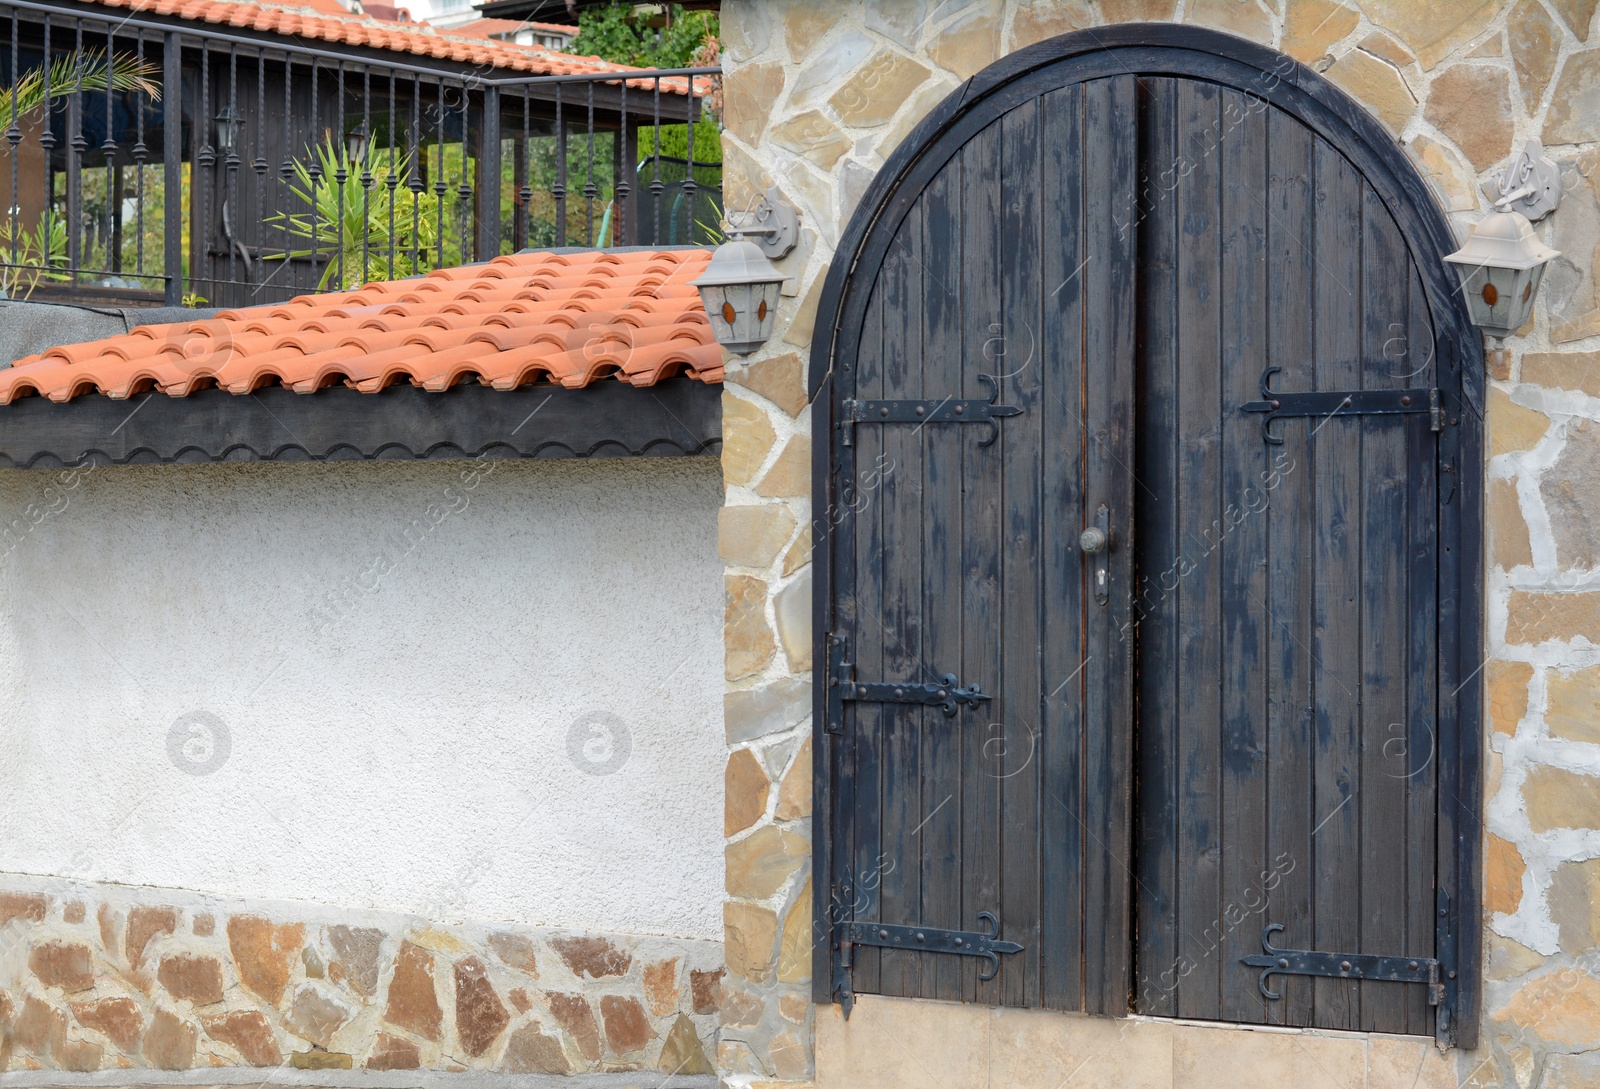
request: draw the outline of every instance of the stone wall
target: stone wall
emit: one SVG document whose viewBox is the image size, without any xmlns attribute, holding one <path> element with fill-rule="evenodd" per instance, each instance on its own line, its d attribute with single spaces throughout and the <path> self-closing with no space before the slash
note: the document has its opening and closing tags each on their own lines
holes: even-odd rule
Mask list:
<svg viewBox="0 0 1600 1089">
<path fill-rule="evenodd" d="M 791 277 L 773 341 L 729 374 L 724 417 L 726 502 L 719 533 L 726 570 L 728 899 L 724 923 L 731 976 L 724 992 L 721 1068 L 730 1084 L 803 1081 L 813 1075 L 808 933 L 809 669 L 809 418 L 801 377 L 824 273 L 840 234 L 869 181 L 913 125 L 967 77 L 1009 51 L 1072 30 L 1136 19 L 1212 26 L 1280 49 L 1324 73 L 1367 105 L 1426 173 L 1460 234 L 1490 206 L 1483 189 L 1523 140 L 1540 136 L 1564 170 L 1565 203 L 1539 230 L 1564 255 L 1549 269 L 1534 322 L 1493 364 L 1489 411 L 1491 548 L 1487 660 L 1478 680 L 1488 685 L 1491 711 L 1486 814 L 1486 989 L 1482 1048 L 1439 1075 L 1440 1083 L 1555 1088 L 1600 1082 L 1600 768 L 1600 376 L 1600 43 L 1595 0 L 882 0 L 847 5 L 798 0 L 724 0 L 726 206 L 737 212 L 773 183 L 803 211 L 806 242 L 782 264 Z M 1371 1079 L 1370 1063 L 1361 1075 L 1371 1084 L 1411 1083 L 1414 1071 Z"/>
<path fill-rule="evenodd" d="M 486 923 L 447 924 L 423 917 L 203 896 L 192 893 L 0 875 L 0 1074 L 119 1072 L 115 1085 L 175 1084 L 161 1072 L 201 1070 L 216 1084 L 260 1084 L 283 1075 L 279 1070 L 490 1072 L 524 1076 L 649 1071 L 638 1085 L 710 1085 L 722 957 L 718 942 L 553 930 Z"/>
</svg>

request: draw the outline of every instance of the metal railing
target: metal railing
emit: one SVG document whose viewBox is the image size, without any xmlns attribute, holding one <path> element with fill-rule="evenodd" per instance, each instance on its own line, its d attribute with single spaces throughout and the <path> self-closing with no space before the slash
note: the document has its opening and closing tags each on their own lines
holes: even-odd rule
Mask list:
<svg viewBox="0 0 1600 1089">
<path fill-rule="evenodd" d="M 528 77 L 352 47 L 315 47 L 296 37 L 232 31 L 60 2 L 0 0 L 0 180 L 0 287 L 8 297 L 125 304 L 243 306 L 460 265 L 533 246 L 669 245 L 715 241 L 720 217 L 721 163 L 696 160 L 696 128 L 710 123 L 701 100 L 717 67 Z"/>
</svg>

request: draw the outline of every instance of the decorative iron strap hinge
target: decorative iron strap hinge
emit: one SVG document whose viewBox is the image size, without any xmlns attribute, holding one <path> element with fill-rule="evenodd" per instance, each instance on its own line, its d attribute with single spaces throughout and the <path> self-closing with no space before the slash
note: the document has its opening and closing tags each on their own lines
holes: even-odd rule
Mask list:
<svg viewBox="0 0 1600 1089">
<path fill-rule="evenodd" d="M 853 967 L 853 948 L 858 945 L 903 950 L 985 957 L 988 962 L 986 970 L 980 971 L 978 979 L 991 981 L 999 971 L 999 955 L 1020 952 L 1024 947 L 1016 942 L 999 940 L 1000 927 L 997 917 L 989 912 L 980 912 L 979 921 L 988 924 L 989 932 L 949 930 L 861 921 L 842 923 L 836 929 L 836 966 L 834 984 L 844 1015 L 848 1020 L 853 1002 L 850 972 Z"/>
<path fill-rule="evenodd" d="M 1444 992 L 1439 960 L 1430 958 L 1319 952 L 1274 947 L 1271 941 L 1272 934 L 1285 930 L 1284 924 L 1271 924 L 1265 927 L 1262 936 L 1263 954 L 1241 957 L 1242 964 L 1262 969 L 1258 984 L 1260 992 L 1266 999 L 1282 999 L 1282 992 L 1271 991 L 1267 984 L 1270 976 L 1277 974 L 1427 984 L 1429 1006 L 1440 1006 Z"/>
<path fill-rule="evenodd" d="M 1283 368 L 1269 365 L 1262 373 L 1260 385 L 1263 400 L 1247 402 L 1240 406 L 1241 411 L 1265 413 L 1261 426 L 1265 442 L 1282 445 L 1283 439 L 1270 433 L 1270 425 L 1274 419 L 1292 417 L 1327 417 L 1351 415 L 1429 413 L 1431 430 L 1442 431 L 1443 422 L 1439 391 L 1435 388 L 1378 390 L 1299 392 L 1275 392 L 1270 387 L 1271 376 Z"/>
<path fill-rule="evenodd" d="M 891 400 L 860 400 L 848 399 L 843 402 L 842 441 L 845 446 L 853 446 L 853 427 L 861 423 L 988 423 L 991 429 L 990 435 L 979 442 L 980 447 L 991 445 L 998 436 L 997 419 L 1018 415 L 1023 411 L 1020 407 L 996 404 L 999 390 L 995 378 L 987 374 L 978 374 L 976 379 L 991 391 L 987 399 Z"/>
<path fill-rule="evenodd" d="M 829 734 L 843 733 L 843 703 L 847 701 L 918 704 L 938 707 L 948 716 L 954 716 L 960 706 L 973 707 L 992 698 L 977 685 L 962 686 L 956 674 L 946 673 L 940 683 L 859 682 L 855 679 L 853 663 L 846 661 L 847 642 L 841 635 L 829 638 L 829 709 L 826 729 Z"/>
</svg>

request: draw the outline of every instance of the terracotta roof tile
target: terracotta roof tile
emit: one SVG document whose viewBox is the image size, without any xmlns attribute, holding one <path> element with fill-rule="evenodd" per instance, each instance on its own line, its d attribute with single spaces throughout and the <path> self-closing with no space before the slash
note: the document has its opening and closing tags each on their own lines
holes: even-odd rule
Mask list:
<svg viewBox="0 0 1600 1089">
<path fill-rule="evenodd" d="M 577 75 L 611 72 L 633 72 L 641 69 L 606 61 L 597 57 L 566 54 L 535 44 L 527 45 L 486 37 L 482 33 L 462 35 L 424 23 L 396 23 L 343 11 L 333 14 L 331 0 L 309 0 L 274 4 L 250 0 L 90 0 L 102 6 L 351 45 L 360 45 L 538 75 Z M 660 81 L 661 91 L 682 94 L 687 90 L 687 80 L 668 78 Z M 653 80 L 628 81 L 630 88 L 651 89 Z M 709 93 L 710 82 L 697 79 L 697 93 Z"/>
<path fill-rule="evenodd" d="M 272 384 L 309 394 L 338 382 L 369 394 L 401 380 L 434 391 L 471 379 L 501 390 L 541 381 L 577 389 L 606 378 L 645 387 L 680 373 L 710 384 L 723 381 L 723 362 L 692 281 L 710 260 L 705 249 L 624 252 L 525 253 L 400 281 L 369 284 L 353 291 L 298 297 L 289 303 L 220 312 L 210 319 L 146 326 L 97 342 L 61 345 L 0 372 L 0 406 L 35 393 L 61 403 L 92 391 L 122 399 L 154 388 L 177 398 L 214 385 L 240 396 Z"/>
</svg>

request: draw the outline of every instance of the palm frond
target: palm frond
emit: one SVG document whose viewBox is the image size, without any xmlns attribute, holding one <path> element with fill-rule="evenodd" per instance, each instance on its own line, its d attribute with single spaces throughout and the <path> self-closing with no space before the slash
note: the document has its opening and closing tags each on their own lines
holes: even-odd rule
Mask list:
<svg viewBox="0 0 1600 1089">
<path fill-rule="evenodd" d="M 73 93 L 111 90 L 140 92 L 159 102 L 162 90 L 154 78 L 159 69 L 150 62 L 143 63 L 125 54 L 113 53 L 108 64 L 104 51 L 91 49 L 57 58 L 48 69 L 36 68 L 23 75 L 13 88 L 0 89 L 0 124 L 8 124 L 15 118 L 20 120 L 43 108 L 47 102 Z"/>
</svg>

